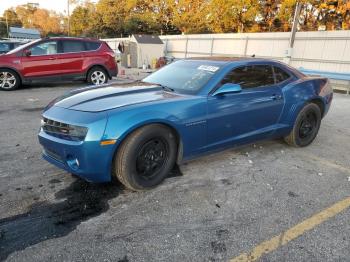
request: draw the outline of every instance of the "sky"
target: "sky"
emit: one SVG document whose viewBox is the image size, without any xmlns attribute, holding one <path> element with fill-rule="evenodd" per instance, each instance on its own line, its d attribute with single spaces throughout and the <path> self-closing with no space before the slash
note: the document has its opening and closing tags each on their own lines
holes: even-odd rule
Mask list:
<svg viewBox="0 0 350 262">
<path fill-rule="evenodd" d="M 44 8 L 50 10 L 55 10 L 53 11 L 64 13 L 67 9 L 67 0 L 0 0 L 0 16 L 2 16 L 3 12 L 7 9 L 12 7 L 16 7 L 18 5 L 27 4 L 28 2 L 31 3 L 39 3 L 39 8 Z"/>
</svg>

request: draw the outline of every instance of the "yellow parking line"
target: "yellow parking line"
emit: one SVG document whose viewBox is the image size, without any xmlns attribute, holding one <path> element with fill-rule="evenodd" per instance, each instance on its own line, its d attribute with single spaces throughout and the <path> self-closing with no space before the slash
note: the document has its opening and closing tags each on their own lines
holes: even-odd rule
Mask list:
<svg viewBox="0 0 350 262">
<path fill-rule="evenodd" d="M 327 166 L 340 170 L 344 172 L 350 173 L 350 167 L 343 166 L 330 161 L 324 158 L 323 158 L 313 155 L 305 153 L 302 153 L 302 155 L 315 161 L 321 162 L 322 163 Z"/>
<path fill-rule="evenodd" d="M 348 197 L 326 209 L 316 214 L 284 232 L 276 236 L 271 239 L 261 243 L 250 251 L 249 253 L 244 253 L 235 258 L 231 259 L 230 262 L 248 262 L 255 261 L 262 257 L 265 254 L 267 254 L 275 250 L 280 247 L 285 245 L 289 242 L 314 228 L 322 223 L 326 221 L 350 207 L 350 197 Z"/>
</svg>

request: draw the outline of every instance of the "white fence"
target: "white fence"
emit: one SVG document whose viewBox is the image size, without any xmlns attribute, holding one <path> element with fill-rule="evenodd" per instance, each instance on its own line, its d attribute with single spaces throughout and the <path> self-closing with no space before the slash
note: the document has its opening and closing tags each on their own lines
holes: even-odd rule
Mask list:
<svg viewBox="0 0 350 262">
<path fill-rule="evenodd" d="M 254 55 L 257 57 L 274 59 L 287 62 L 294 67 L 317 70 L 335 72 L 350 73 L 350 31 L 318 31 L 314 32 L 297 32 L 290 60 L 286 58 L 289 43 L 290 33 L 286 32 L 270 33 L 214 34 L 182 35 L 176 35 L 160 36 L 165 44 L 165 48 L 164 53 L 178 58 L 182 58 L 198 56 L 250 56 Z M 110 44 L 113 49 L 116 49 L 115 43 L 122 41 L 126 41 L 130 38 L 117 38 L 115 39 L 104 39 Z"/>
</svg>

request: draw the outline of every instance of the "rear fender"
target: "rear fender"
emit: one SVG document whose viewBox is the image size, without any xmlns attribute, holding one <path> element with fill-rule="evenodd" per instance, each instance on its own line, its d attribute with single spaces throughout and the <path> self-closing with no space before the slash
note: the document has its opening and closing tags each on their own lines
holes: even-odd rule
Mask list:
<svg viewBox="0 0 350 262">
<path fill-rule="evenodd" d="M 281 119 L 281 123 L 286 125 L 292 128 L 294 124 L 299 113 L 302 109 L 307 103 L 314 102 L 319 105 L 322 106 L 321 111 L 323 111 L 323 116 L 327 112 L 330 104 L 329 97 L 332 96 L 332 90 L 329 84 L 328 79 L 324 78 L 315 78 L 305 77 L 284 87 L 282 91 L 284 95 L 285 99 L 285 105 L 282 114 Z"/>
</svg>

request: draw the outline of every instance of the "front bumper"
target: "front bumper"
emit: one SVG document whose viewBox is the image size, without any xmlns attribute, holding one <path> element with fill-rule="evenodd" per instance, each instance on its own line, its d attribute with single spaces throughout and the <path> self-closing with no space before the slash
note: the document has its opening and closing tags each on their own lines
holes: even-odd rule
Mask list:
<svg viewBox="0 0 350 262">
<path fill-rule="evenodd" d="M 67 122 L 71 124 L 75 123 L 89 128 L 87 135 L 83 141 L 73 141 L 54 136 L 47 133 L 41 129 L 38 135 L 39 142 L 43 148 L 43 158 L 52 164 L 70 173 L 72 173 L 88 181 L 99 183 L 111 181 L 111 166 L 115 149 L 113 145 L 101 146 L 100 142 L 103 136 L 107 120 L 103 115 L 100 118 L 93 113 L 82 112 L 55 107 L 53 107 L 44 113 L 44 117 L 58 121 Z M 78 118 L 81 122 L 77 123 L 72 120 Z"/>
<path fill-rule="evenodd" d="M 39 141 L 43 148 L 43 158 L 52 164 L 70 173 L 72 173 L 88 181 L 99 183 L 111 181 L 111 165 L 113 153 L 113 146 L 100 146 L 100 141 L 78 142 L 65 140 L 51 136 L 42 131 L 38 134 Z"/>
</svg>

